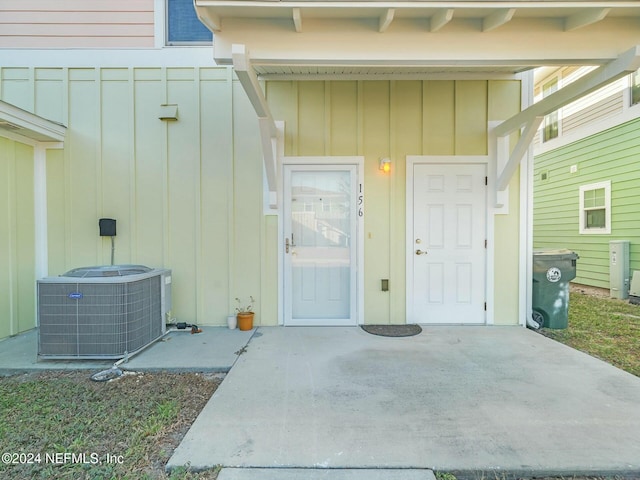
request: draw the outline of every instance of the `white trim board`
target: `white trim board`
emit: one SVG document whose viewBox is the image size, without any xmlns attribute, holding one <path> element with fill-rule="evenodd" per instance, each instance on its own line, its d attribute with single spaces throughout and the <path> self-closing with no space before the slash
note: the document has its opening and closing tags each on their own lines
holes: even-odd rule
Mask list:
<svg viewBox="0 0 640 480">
<path fill-rule="evenodd" d="M 61 68 L 65 67 L 74 68 L 92 68 L 161 67 L 192 67 L 213 66 L 217 65 L 212 56 L 212 46 L 168 46 L 161 48 L 137 49 L 0 49 L 0 64 L 4 67 L 42 67 Z"/>
</svg>

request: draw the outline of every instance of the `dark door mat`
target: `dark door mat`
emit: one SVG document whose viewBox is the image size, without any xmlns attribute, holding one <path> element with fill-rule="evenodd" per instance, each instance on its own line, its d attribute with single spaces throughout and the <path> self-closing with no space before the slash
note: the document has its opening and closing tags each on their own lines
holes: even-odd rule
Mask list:
<svg viewBox="0 0 640 480">
<path fill-rule="evenodd" d="M 379 336 L 396 337 L 404 337 L 417 335 L 422 332 L 422 328 L 418 325 L 414 324 L 407 324 L 403 325 L 362 325 L 361 328 L 368 333 Z"/>
</svg>

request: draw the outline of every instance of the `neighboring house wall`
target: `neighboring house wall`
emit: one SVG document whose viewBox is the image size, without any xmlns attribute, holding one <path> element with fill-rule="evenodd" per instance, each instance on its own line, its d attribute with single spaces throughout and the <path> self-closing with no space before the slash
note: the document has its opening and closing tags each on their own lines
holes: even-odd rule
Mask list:
<svg viewBox="0 0 640 480">
<path fill-rule="evenodd" d="M 361 155 L 365 156 L 365 322 L 370 323 L 404 323 L 406 302 L 405 267 L 405 248 L 406 215 L 405 211 L 406 175 L 406 155 L 487 155 L 487 121 L 506 119 L 520 110 L 520 81 L 269 81 L 266 86 L 266 94 L 274 117 L 286 123 L 285 156 Z M 519 177 L 516 173 L 510 186 L 510 214 L 496 216 L 495 233 L 496 244 L 495 287 L 496 292 L 495 323 L 518 324 L 518 287 Z M 389 156 L 392 160 L 391 175 L 383 175 L 378 168 L 380 157 Z M 390 292 L 382 292 L 379 285 L 382 278 L 390 279 Z M 277 256 L 274 249 L 268 256 L 273 259 Z"/>
<path fill-rule="evenodd" d="M 0 48 L 141 48 L 154 46 L 154 0 L 0 0 Z"/>
<path fill-rule="evenodd" d="M 179 321 L 224 325 L 226 316 L 234 311 L 234 297 L 252 295 L 258 300 L 258 321 L 263 324 L 276 324 L 276 308 L 261 310 L 262 305 L 276 304 L 277 286 L 272 278 L 262 283 L 263 265 L 272 260 L 265 258 L 265 218 L 262 214 L 262 160 L 257 120 L 245 94 L 228 67 L 190 68 L 8 68 L 0 69 L 2 99 L 62 123 L 68 127 L 64 151 L 48 151 L 47 160 L 48 240 L 49 275 L 57 275 L 75 267 L 110 263 L 110 240 L 98 236 L 98 218 L 109 217 L 117 219 L 115 262 L 173 268 L 173 312 Z M 21 271 L 28 272 L 29 298 L 22 303 L 30 308 L 30 327 L 34 316 L 33 239 L 12 242 L 22 250 L 10 254 Z M 26 172 L 11 183 L 14 197 L 10 212 L 33 212 L 33 178 Z M 178 104 L 178 121 L 159 121 L 159 106 L 165 103 Z M 30 167 L 3 157 L 2 167 L 18 172 Z M 26 233 L 29 215 L 10 214 Z"/>
<path fill-rule="evenodd" d="M 34 174 L 33 147 L 0 136 L 0 202 L 0 287 L 0 338 L 17 334 L 35 327 L 35 231 L 34 208 Z"/>
<path fill-rule="evenodd" d="M 623 112 L 628 103 L 626 99 L 630 82 L 628 77 L 624 77 L 560 109 L 559 116 L 559 138 L 542 143 L 541 131 L 535 136 L 534 145 L 537 150 L 554 148 L 553 145 L 559 143 L 560 138 L 566 138 L 572 135 L 579 135 L 582 128 L 619 115 Z M 569 84 L 593 70 L 596 67 L 563 67 L 557 69 L 551 74 L 537 81 L 534 93 L 537 102 L 542 98 L 542 85 L 553 78 L 558 78 L 560 88 Z"/>
<path fill-rule="evenodd" d="M 632 270 L 640 270 L 640 170 L 637 165 L 640 154 L 640 119 L 636 119 L 573 143 L 537 156 L 535 160 L 534 193 L 534 248 L 552 248 L 561 247 L 575 250 L 580 256 L 577 265 L 577 277 L 575 282 L 605 288 L 609 288 L 609 240 L 630 240 L 630 265 Z M 607 181 L 611 181 L 611 234 L 579 234 L 579 190 L 582 186 Z M 578 170 L 574 173 L 569 173 L 573 164 Z M 547 175 L 547 180 L 540 180 L 543 173 Z"/>
</svg>

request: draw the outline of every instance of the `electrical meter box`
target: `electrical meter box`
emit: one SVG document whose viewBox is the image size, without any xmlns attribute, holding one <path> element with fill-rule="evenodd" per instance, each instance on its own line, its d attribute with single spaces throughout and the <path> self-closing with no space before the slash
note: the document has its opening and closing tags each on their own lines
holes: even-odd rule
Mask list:
<svg viewBox="0 0 640 480">
<path fill-rule="evenodd" d="M 625 240 L 609 241 L 610 278 L 610 298 L 627 299 L 629 295 L 630 278 L 629 257 L 629 241 Z"/>
</svg>

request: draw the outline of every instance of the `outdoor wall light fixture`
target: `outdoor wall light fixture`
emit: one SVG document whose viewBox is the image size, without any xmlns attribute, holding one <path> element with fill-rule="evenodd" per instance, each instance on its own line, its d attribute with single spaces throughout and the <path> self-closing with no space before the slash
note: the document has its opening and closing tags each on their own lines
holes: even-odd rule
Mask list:
<svg viewBox="0 0 640 480">
<path fill-rule="evenodd" d="M 379 169 L 385 173 L 389 173 L 390 171 L 391 158 L 381 158 L 380 161 Z"/>
</svg>

